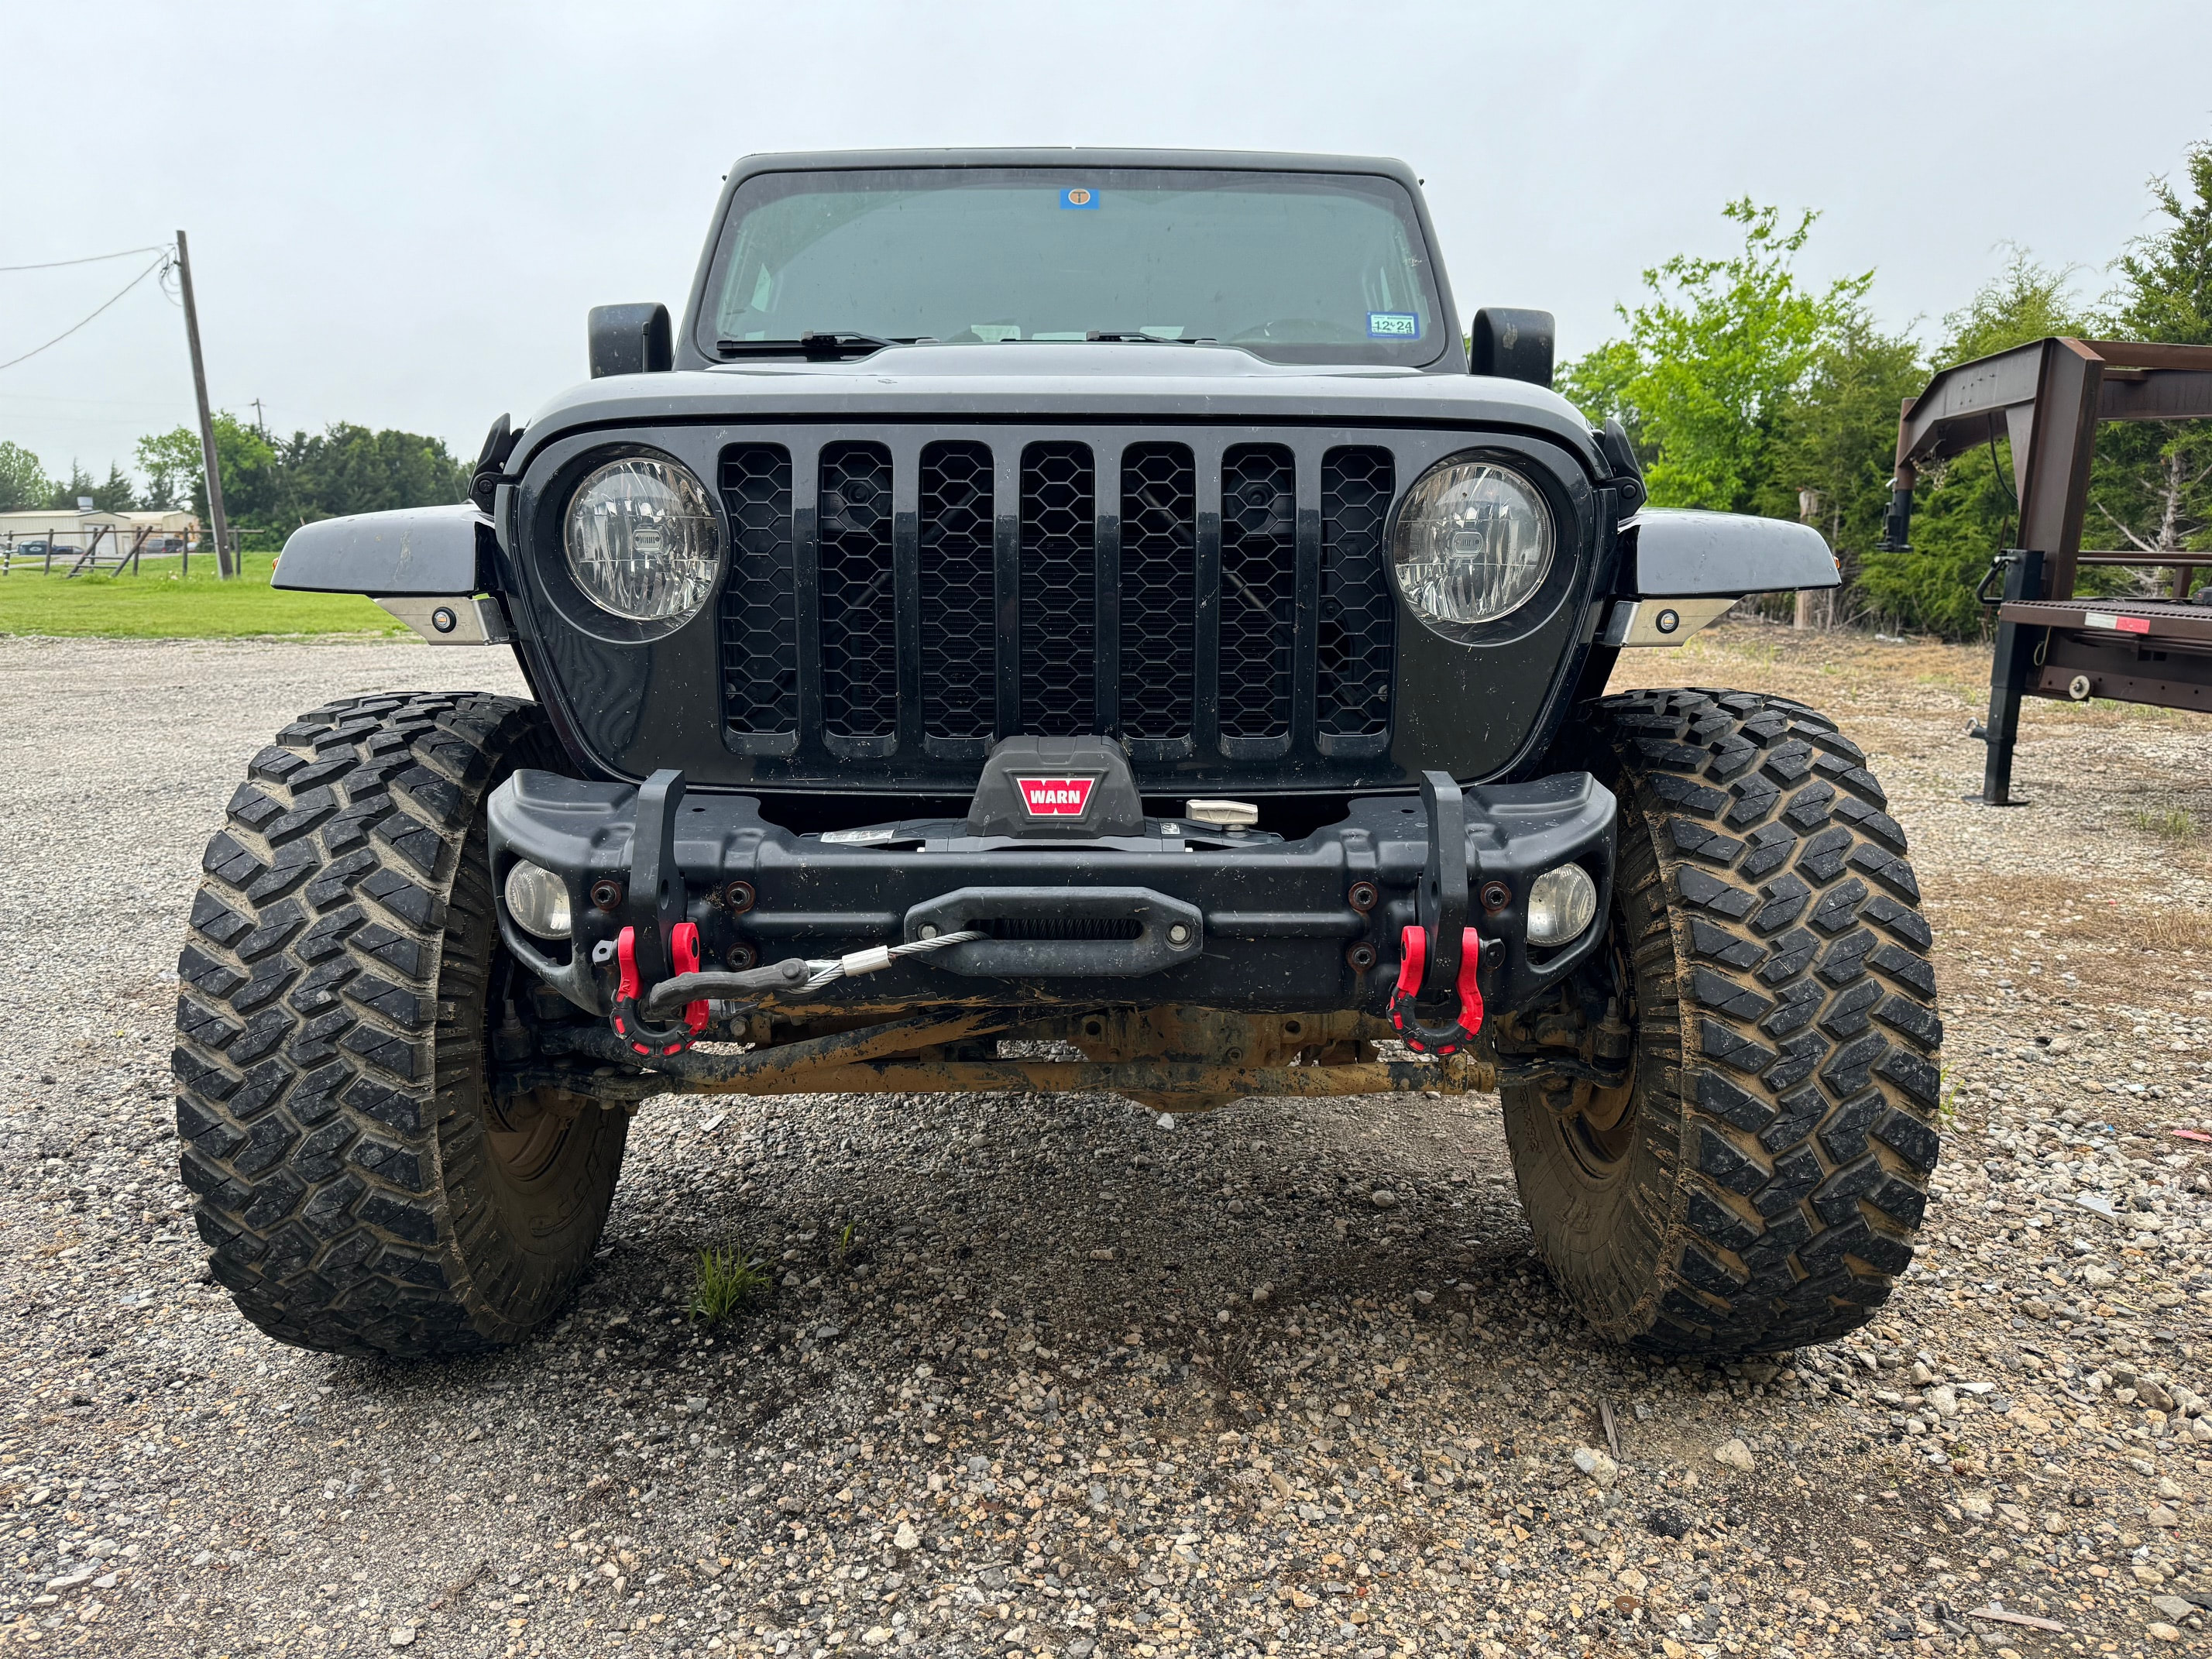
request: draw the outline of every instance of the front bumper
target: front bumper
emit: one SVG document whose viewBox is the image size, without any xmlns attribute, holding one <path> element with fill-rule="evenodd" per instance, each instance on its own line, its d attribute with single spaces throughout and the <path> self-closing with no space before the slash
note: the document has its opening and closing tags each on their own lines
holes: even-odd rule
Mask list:
<svg viewBox="0 0 2212 1659">
<path fill-rule="evenodd" d="M 702 966 L 744 968 L 791 957 L 830 958 L 972 927 L 988 934 L 805 994 L 778 993 L 776 1006 L 853 1010 L 905 1006 L 1195 1006 L 1246 1011 L 1387 1011 L 1407 926 L 1436 927 L 1455 879 L 1482 942 L 1478 983 L 1486 1006 L 1501 1012 L 1526 1006 L 1589 953 L 1605 930 L 1613 860 L 1615 799 L 1587 773 L 1453 791 L 1464 817 L 1463 848 L 1453 848 L 1452 811 L 1407 795 L 1352 799 L 1341 820 L 1296 841 L 1148 817 L 1142 834 L 1052 842 L 972 835 L 961 819 L 899 822 L 824 836 L 795 834 L 764 820 L 753 796 L 684 793 L 676 774 L 658 775 L 641 789 L 521 770 L 489 799 L 489 842 L 502 939 L 521 962 L 580 1009 L 605 1015 L 613 1006 L 616 939 L 633 927 L 648 986 L 671 971 L 665 946 L 676 923 L 696 924 Z M 1527 942 L 1525 906 L 1535 877 L 1571 860 L 1585 867 L 1598 886 L 1597 917 L 1578 939 L 1547 950 Z M 551 942 L 523 932 L 506 909 L 503 882 L 519 858 L 557 873 L 569 889 L 572 937 Z"/>
</svg>

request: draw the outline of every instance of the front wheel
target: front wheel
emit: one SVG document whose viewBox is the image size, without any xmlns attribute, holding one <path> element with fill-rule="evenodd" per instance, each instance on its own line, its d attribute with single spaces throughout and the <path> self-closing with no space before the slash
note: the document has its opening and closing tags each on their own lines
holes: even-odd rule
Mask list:
<svg viewBox="0 0 2212 1659">
<path fill-rule="evenodd" d="M 493 1090 L 492 1046 L 524 1029 L 529 983 L 499 943 L 483 810 L 489 791 L 517 766 L 558 764 L 548 726 L 536 705 L 489 695 L 391 696 L 342 701 L 301 718 L 257 756 L 208 852 L 181 963 L 175 1069 L 183 1174 L 212 1270 L 247 1317 L 278 1340 L 327 1352 L 420 1358 L 456 1355 L 517 1340 L 560 1306 L 587 1267 L 607 1213 L 626 1142 L 628 1115 L 557 1091 L 503 1097 Z"/>
<path fill-rule="evenodd" d="M 1569 996 L 1616 1011 L 1632 1033 L 1626 1073 L 1613 1086 L 1555 1076 L 1502 1090 L 1505 1129 L 1525 1212 L 1540 1253 L 1566 1295 L 1604 1335 L 1661 1352 L 1716 1357 L 1778 1350 L 1835 1338 L 1865 1322 L 1909 1263 L 1937 1153 L 1938 1043 L 1930 937 L 1899 829 L 1861 751 L 1808 708 L 1759 694 L 1681 690 L 1628 693 L 1595 704 L 1578 761 L 1610 784 L 1621 801 L 1612 939 Z"/>
</svg>

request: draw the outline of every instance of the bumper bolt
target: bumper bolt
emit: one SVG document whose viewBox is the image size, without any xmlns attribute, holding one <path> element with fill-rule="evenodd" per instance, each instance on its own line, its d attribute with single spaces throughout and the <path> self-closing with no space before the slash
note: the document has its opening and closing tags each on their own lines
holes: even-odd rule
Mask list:
<svg viewBox="0 0 2212 1659">
<path fill-rule="evenodd" d="M 1486 910 L 1494 913 L 1504 908 L 1510 903 L 1512 896 L 1507 885 L 1501 882 L 1492 881 L 1484 884 L 1480 890 L 1480 901 Z"/>
<path fill-rule="evenodd" d="M 618 908 L 624 896 L 624 884 L 619 881 L 611 878 L 603 878 L 593 883 L 590 888 L 589 899 L 593 907 L 603 912 L 611 914 Z"/>
<path fill-rule="evenodd" d="M 1347 902 L 1352 909 L 1363 915 L 1369 913 L 1379 900 L 1379 890 L 1374 883 L 1363 880 L 1353 883 L 1347 892 Z"/>
<path fill-rule="evenodd" d="M 1352 945 L 1346 952 L 1347 963 L 1356 970 L 1364 973 L 1374 968 L 1378 959 L 1378 954 L 1373 944 L 1363 941 Z"/>
<path fill-rule="evenodd" d="M 757 966 L 758 959 L 757 952 L 751 944 L 738 942 L 731 945 L 726 953 L 726 961 L 730 969 L 741 971 Z"/>
<path fill-rule="evenodd" d="M 754 888 L 747 882 L 737 880 L 730 882 L 724 890 L 723 897 L 727 908 L 733 914 L 742 915 L 748 912 L 754 907 L 757 896 Z"/>
</svg>

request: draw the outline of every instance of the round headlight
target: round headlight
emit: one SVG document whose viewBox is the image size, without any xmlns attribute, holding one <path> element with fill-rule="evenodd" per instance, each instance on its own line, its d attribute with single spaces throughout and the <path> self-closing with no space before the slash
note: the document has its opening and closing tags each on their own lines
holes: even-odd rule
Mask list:
<svg viewBox="0 0 2212 1659">
<path fill-rule="evenodd" d="M 584 478 L 568 503 L 563 532 L 568 569 L 576 586 L 592 603 L 614 615 L 638 622 L 663 623 L 680 620 L 696 611 L 708 595 L 718 562 L 718 534 L 706 488 L 690 470 L 672 460 L 632 456 L 601 466 Z"/>
<path fill-rule="evenodd" d="M 510 915 L 519 927 L 538 938 L 554 939 L 569 937 L 572 928 L 571 901 L 566 884 L 552 872 L 526 860 L 519 860 L 511 867 L 504 884 L 504 895 Z"/>
<path fill-rule="evenodd" d="M 1449 638 L 1468 639 L 1474 628 L 1507 615 L 1536 593 L 1551 566 L 1555 539 L 1551 512 L 1542 495 L 1527 478 L 1501 464 L 1479 461 L 1442 464 L 1420 477 L 1409 491 L 1397 524 L 1392 551 L 1398 585 L 1409 606 L 1434 630 Z"/>
</svg>

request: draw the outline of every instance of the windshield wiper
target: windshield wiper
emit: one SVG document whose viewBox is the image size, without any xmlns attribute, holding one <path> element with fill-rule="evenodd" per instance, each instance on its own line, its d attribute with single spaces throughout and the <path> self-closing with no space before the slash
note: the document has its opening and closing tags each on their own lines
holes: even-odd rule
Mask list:
<svg viewBox="0 0 2212 1659">
<path fill-rule="evenodd" d="M 1194 337 L 1188 338 L 1139 331 L 1113 331 L 1094 330 L 1086 331 L 1085 337 L 1087 342 L 1172 343 L 1189 345 L 1218 343 L 1212 337 Z"/>
<path fill-rule="evenodd" d="M 928 336 L 898 339 L 856 331 L 805 332 L 795 340 L 717 340 L 717 352 L 722 357 L 800 355 L 811 361 L 834 361 L 854 356 L 865 356 L 885 348 L 920 343 Z"/>
</svg>

